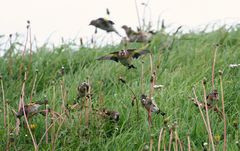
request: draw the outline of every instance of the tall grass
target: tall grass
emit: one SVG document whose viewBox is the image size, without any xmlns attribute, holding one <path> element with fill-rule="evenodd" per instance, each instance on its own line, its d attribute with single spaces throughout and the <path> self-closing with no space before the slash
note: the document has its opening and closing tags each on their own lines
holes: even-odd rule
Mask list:
<svg viewBox="0 0 240 151">
<path fill-rule="evenodd" d="M 227 118 L 223 121 L 213 109 L 208 110 L 208 117 L 211 124 L 212 138 L 213 143 L 217 150 L 223 150 L 227 145 L 227 150 L 238 150 L 238 146 L 234 142 L 238 141 L 236 135 L 239 130 L 234 127 L 233 123 L 239 115 L 240 105 L 238 91 L 240 87 L 239 80 L 240 68 L 228 68 L 229 64 L 239 63 L 240 53 L 240 32 L 238 28 L 230 30 L 219 28 L 218 30 L 208 33 L 203 32 L 182 34 L 175 38 L 174 43 L 171 48 L 162 46 L 170 43 L 173 36 L 159 32 L 148 46 L 152 53 L 151 59 L 147 56 L 133 62 L 137 69 L 128 70 L 120 64 L 109 61 L 98 62 L 96 57 L 124 48 L 124 45 L 108 46 L 97 48 L 89 48 L 80 46 L 76 51 L 71 48 L 72 44 L 67 43 L 49 48 L 45 46 L 40 47 L 34 53 L 26 50 L 22 61 L 22 54 L 17 50 L 12 51 L 12 64 L 8 67 L 8 58 L 0 57 L 0 70 L 4 83 L 3 87 L 5 100 L 1 96 L 0 120 L 4 121 L 4 112 L 10 108 L 10 116 L 6 116 L 9 125 L 9 131 L 4 130 L 4 122 L 0 122 L 0 150 L 5 150 L 9 145 L 9 150 L 34 150 L 34 146 L 41 150 L 142 150 L 147 144 L 151 150 L 204 150 L 202 144 L 206 142 L 210 145 L 208 132 L 206 128 L 209 122 L 204 122 L 199 110 L 188 98 L 192 93 L 193 84 L 196 90 L 196 98 L 203 98 L 204 92 L 202 88 L 201 81 L 205 76 L 208 80 L 212 78 L 212 62 L 214 57 L 211 50 L 216 43 L 222 43 L 216 54 L 215 71 L 224 70 L 224 76 L 220 76 L 221 84 L 216 74 L 214 87 L 222 91 L 223 107 L 219 102 L 217 106 L 222 106 Z M 31 138 L 29 130 L 20 125 L 19 135 L 14 135 L 14 141 L 8 137 L 15 128 L 16 117 L 12 111 L 18 109 L 18 100 L 24 90 L 24 103 L 33 102 L 48 98 L 50 111 L 47 118 L 39 114 L 28 120 L 29 124 L 37 124 Z M 139 104 L 140 98 L 143 90 L 152 95 L 161 110 L 166 111 L 166 118 L 156 114 L 151 114 L 152 127 L 149 132 L 148 115 L 144 107 L 132 107 L 133 91 Z M 89 79 L 90 80 L 92 97 L 84 103 L 84 99 L 76 101 L 78 84 Z M 120 115 L 120 122 L 113 122 L 103 118 L 93 109 L 105 108 L 118 111 Z M 154 83 L 164 84 L 164 88 L 157 93 L 152 93 L 149 88 L 150 80 L 156 69 Z M 29 70 L 27 79 L 25 83 L 25 87 L 21 92 L 23 81 L 20 77 L 24 77 L 21 66 L 26 67 L 30 65 L 33 70 Z M 140 48 L 141 44 L 133 43 L 128 45 L 129 48 Z M 206 82 L 206 92 L 211 92 L 211 82 Z M 119 83 L 119 76 L 126 80 L 126 84 Z M 222 135 L 224 130 L 224 137 L 216 141 L 215 136 Z M 64 66 L 64 77 L 58 72 Z M 77 101 L 81 107 L 67 108 L 73 106 Z M 37 140 L 33 146 L 33 139 Z M 205 100 L 198 99 L 201 103 Z M 204 117 L 206 112 L 202 110 Z M 8 143 L 5 138 L 9 138 Z M 55 117 L 51 116 L 54 112 Z M 0 95 L 3 96 L 3 90 Z M 46 109 L 45 105 L 42 109 Z M 87 121 L 87 125 L 83 121 Z"/>
</svg>

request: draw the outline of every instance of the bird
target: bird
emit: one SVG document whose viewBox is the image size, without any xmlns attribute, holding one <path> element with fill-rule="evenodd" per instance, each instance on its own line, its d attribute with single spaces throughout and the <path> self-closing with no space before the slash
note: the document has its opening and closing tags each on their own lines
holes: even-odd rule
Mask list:
<svg viewBox="0 0 240 151">
<path fill-rule="evenodd" d="M 114 122 L 118 122 L 120 118 L 120 113 L 116 111 L 107 109 L 105 108 L 101 108 L 103 109 L 99 109 L 97 110 L 95 109 L 100 116 L 102 116 L 102 117 Z"/>
<path fill-rule="evenodd" d="M 24 109 L 23 111 L 23 107 L 19 108 L 21 109 L 16 113 L 17 118 L 22 118 L 20 117 L 24 116 L 24 110 L 25 110 L 25 113 L 28 118 L 29 116 L 33 115 L 38 112 L 40 107 L 43 105 L 48 104 L 48 100 L 43 100 L 45 101 L 39 101 L 30 103 L 26 105 L 24 105 Z"/>
<path fill-rule="evenodd" d="M 86 82 L 84 82 L 80 84 L 77 89 L 78 91 L 77 99 L 84 98 L 82 97 L 86 97 L 90 94 L 88 94 L 89 92 L 90 84 Z"/>
<path fill-rule="evenodd" d="M 137 32 L 132 29 L 133 28 L 126 26 L 128 25 L 123 25 L 122 28 L 124 29 L 128 39 L 129 39 L 129 42 L 142 42 L 146 43 L 151 41 L 152 38 L 155 33 L 151 31 L 148 32 L 140 31 Z"/>
<path fill-rule="evenodd" d="M 104 18 L 97 18 L 99 19 L 92 20 L 89 25 L 96 26 L 94 27 L 99 28 L 106 31 L 107 32 L 114 32 L 121 37 L 121 36 L 118 32 L 114 27 L 113 25 L 116 24 L 112 21 Z"/>
<path fill-rule="evenodd" d="M 208 106 L 212 106 L 216 105 L 216 104 L 219 99 L 218 92 L 215 88 L 213 91 L 212 89 L 212 93 L 211 91 L 206 97 L 207 103 Z"/>
<path fill-rule="evenodd" d="M 132 60 L 135 59 L 139 58 L 139 57 L 148 53 L 150 53 L 150 51 L 145 49 L 122 49 L 122 50 L 114 52 L 111 53 L 105 56 L 103 56 L 96 59 L 99 60 L 112 60 L 118 62 L 119 62 L 123 65 L 127 67 L 129 68 L 127 69 L 136 68 L 135 66 L 131 64 Z"/>
<path fill-rule="evenodd" d="M 141 97 L 141 102 L 143 106 L 144 106 L 147 111 L 149 111 L 149 109 L 152 113 L 156 113 L 159 114 L 159 113 L 163 116 L 167 113 L 162 112 L 157 106 L 154 100 L 150 98 L 144 94 L 142 94 Z"/>
</svg>

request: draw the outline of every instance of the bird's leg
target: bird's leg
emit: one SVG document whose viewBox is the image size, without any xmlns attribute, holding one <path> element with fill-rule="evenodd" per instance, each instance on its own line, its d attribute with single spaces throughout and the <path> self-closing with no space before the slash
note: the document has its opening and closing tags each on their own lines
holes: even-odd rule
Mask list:
<svg viewBox="0 0 240 151">
<path fill-rule="evenodd" d="M 95 28 L 95 32 L 93 33 L 97 34 L 97 28 Z"/>
</svg>

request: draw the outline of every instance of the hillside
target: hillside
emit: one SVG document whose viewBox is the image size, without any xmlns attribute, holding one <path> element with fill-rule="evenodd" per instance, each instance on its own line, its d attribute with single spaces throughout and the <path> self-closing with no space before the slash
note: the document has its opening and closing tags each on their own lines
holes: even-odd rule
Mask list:
<svg viewBox="0 0 240 151">
<path fill-rule="evenodd" d="M 45 137 L 39 146 L 39 150 L 141 150 L 151 148 L 150 139 L 152 143 L 152 150 L 157 150 L 160 130 L 164 128 L 161 144 L 161 151 L 165 145 L 167 151 L 171 145 L 170 150 L 188 149 L 188 137 L 193 150 L 203 150 L 203 143 L 209 143 L 206 147 L 212 148 L 209 136 L 197 106 L 191 101 L 190 97 L 194 97 L 193 90 L 194 86 L 199 101 L 203 102 L 204 91 L 201 80 L 207 80 L 205 85 L 207 94 L 212 91 L 212 69 L 214 54 L 216 50 L 216 60 L 214 72 L 214 86 L 219 94 L 218 108 L 222 111 L 222 96 L 224 96 L 227 131 L 227 150 L 232 151 L 239 150 L 240 146 L 239 142 L 240 100 L 240 67 L 230 68 L 229 64 L 240 64 L 240 29 L 236 28 L 229 30 L 221 28 L 210 33 L 202 32 L 198 33 L 178 34 L 174 36 L 164 33 L 157 34 L 147 48 L 152 52 L 152 67 L 156 74 L 156 85 L 163 85 L 163 88 L 154 90 L 153 98 L 158 106 L 167 115 L 163 116 L 152 113 L 152 128 L 149 127 L 147 110 L 141 104 L 140 97 L 142 93 L 149 95 L 151 87 L 151 74 L 150 54 L 133 61 L 137 69 L 128 69 L 119 63 L 111 61 L 99 61 L 95 58 L 125 48 L 123 44 L 98 48 L 90 48 L 78 45 L 78 49 L 73 51 L 75 44 L 67 43 L 49 49 L 44 45 L 31 55 L 28 48 L 26 53 L 23 57 L 21 51 L 14 48 L 15 42 L 7 51 L 4 57 L 0 57 L 0 68 L 2 87 L 0 93 L 1 98 L 0 117 L 1 122 L 0 127 L 0 150 L 15 150 L 35 150 L 32 139 L 22 117 L 19 135 L 16 135 L 16 117 L 13 110 L 17 111 L 21 93 L 26 103 L 47 99 L 48 103 L 47 107 L 61 116 L 57 118 L 50 115 L 46 117 L 39 114 L 28 119 L 34 138 L 38 144 L 46 129 L 46 124 L 49 129 L 48 134 L 48 144 Z M 224 120 L 215 110 L 208 109 L 210 125 L 216 150 L 222 150 L 224 142 Z M 80 84 L 88 81 L 91 86 L 91 96 L 77 100 L 77 89 Z M 104 108 L 119 112 L 120 116 L 119 121 L 114 122 L 108 119 L 104 119 L 99 111 Z M 144 44 L 132 43 L 126 48 L 142 48 Z M 219 70 L 222 70 L 223 94 L 221 90 Z M 6 112 L 6 127 L 4 127 L 4 112 Z M 126 83 L 122 83 L 119 78 L 125 79 Z M 75 108 L 76 102 L 80 107 Z M 26 72 L 26 81 L 23 80 Z M 135 94 L 136 100 L 132 101 Z M 202 110 L 204 116 L 206 111 Z M 41 109 L 46 109 L 43 105 Z"/>
</svg>

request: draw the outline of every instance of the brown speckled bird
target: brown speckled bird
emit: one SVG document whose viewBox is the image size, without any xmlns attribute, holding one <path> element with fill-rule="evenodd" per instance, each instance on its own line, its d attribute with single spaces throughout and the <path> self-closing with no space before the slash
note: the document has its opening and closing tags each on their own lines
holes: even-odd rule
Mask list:
<svg viewBox="0 0 240 151">
<path fill-rule="evenodd" d="M 89 94 L 88 95 L 90 86 L 87 82 L 84 82 L 80 84 L 77 89 L 78 91 L 77 99 L 81 99 L 80 98 L 88 96 Z"/>
<path fill-rule="evenodd" d="M 163 116 L 166 114 L 160 110 L 157 106 L 154 100 L 149 98 L 149 97 L 143 94 L 141 96 L 141 102 L 143 106 L 144 106 L 147 111 L 149 111 L 149 109 L 152 113 L 156 113 L 159 114 L 159 113 Z"/>
<path fill-rule="evenodd" d="M 207 101 L 207 105 L 209 106 L 213 106 L 216 105 L 219 99 L 218 93 L 216 89 L 214 90 L 206 96 Z"/>
<path fill-rule="evenodd" d="M 146 43 L 151 41 L 152 38 L 154 33 L 153 32 L 149 32 L 139 31 L 137 32 L 132 29 L 132 28 L 125 25 L 123 25 L 122 28 L 124 29 L 127 36 L 129 40 L 129 42 L 142 42 Z"/>
<path fill-rule="evenodd" d="M 132 60 L 135 59 L 139 58 L 142 55 L 144 55 L 151 52 L 148 50 L 132 49 L 128 49 L 124 50 L 125 49 L 118 51 L 110 53 L 109 55 L 103 56 L 97 59 L 98 60 L 112 60 L 118 62 L 119 62 L 123 65 L 127 67 L 129 68 L 127 69 L 136 68 L 135 66 L 131 64 Z"/>
<path fill-rule="evenodd" d="M 114 27 L 113 24 L 114 26 L 114 22 L 110 20 L 102 18 L 97 18 L 99 19 L 93 20 L 91 21 L 89 25 L 92 25 L 96 27 L 97 28 L 99 28 L 106 31 L 107 32 L 114 32 L 120 36 L 121 36 Z"/>
<path fill-rule="evenodd" d="M 24 105 L 24 109 L 27 117 L 28 117 L 34 114 L 35 113 L 37 113 L 39 109 L 42 105 L 48 104 L 48 101 L 46 100 L 44 101 L 39 101 L 34 103 L 30 103 L 26 105 Z M 19 112 L 16 113 L 16 115 L 18 118 L 22 118 L 20 117 L 24 116 L 24 112 L 22 107 Z"/>
<path fill-rule="evenodd" d="M 116 111 L 110 110 L 103 108 L 104 109 L 97 110 L 97 113 L 104 118 L 106 118 L 112 121 L 117 122 L 118 122 L 120 117 L 120 113 Z"/>
</svg>

